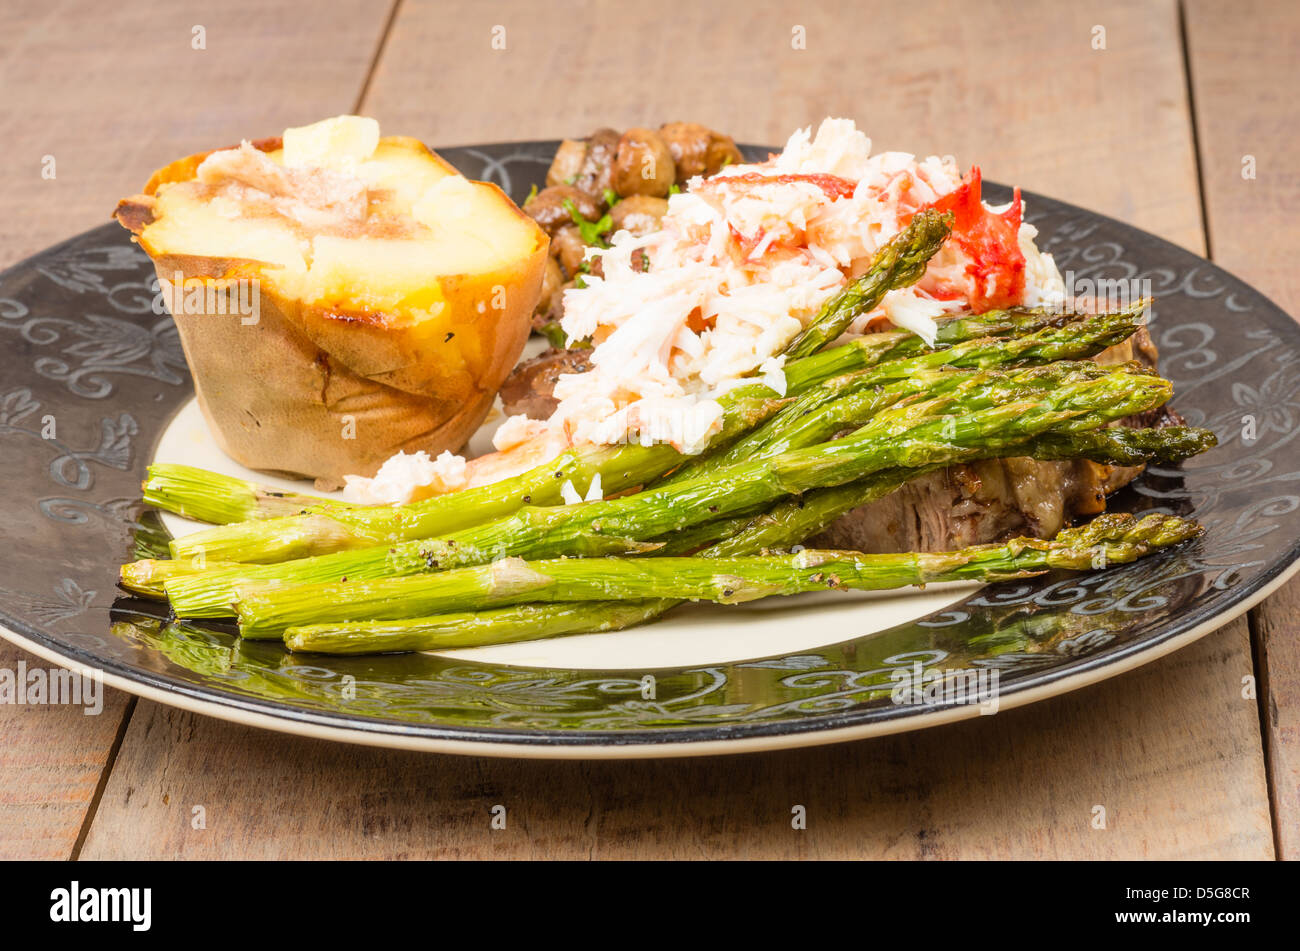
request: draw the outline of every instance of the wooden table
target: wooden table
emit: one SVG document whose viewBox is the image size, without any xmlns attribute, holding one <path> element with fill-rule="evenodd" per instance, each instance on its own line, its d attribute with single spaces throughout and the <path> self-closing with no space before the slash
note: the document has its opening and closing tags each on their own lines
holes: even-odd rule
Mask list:
<svg viewBox="0 0 1300 951">
<path fill-rule="evenodd" d="M 441 145 L 567 135 L 681 118 L 705 122 L 747 141 L 773 142 L 827 114 L 854 117 L 880 147 L 953 154 L 982 164 L 985 174 L 1118 217 L 1213 258 L 1300 314 L 1296 89 L 1300 82 L 1300 7 L 1286 2 L 882 2 L 477 3 L 406 0 L 283 3 L 30 0 L 0 6 L 0 181 L 0 266 L 105 220 L 116 199 L 139 188 L 152 168 L 176 156 L 351 110 L 377 116 L 385 128 Z M 1095 688 L 950 728 L 797 752 L 699 760 L 615 763 L 519 762 L 377 751 L 254 731 L 113 692 L 99 718 L 68 707 L 0 707 L 0 856 L 68 858 L 479 857 L 1263 858 L 1300 856 L 1300 584 L 1185 650 Z M 509 830 L 491 831 L 489 809 L 507 805 Z M 808 807 L 807 831 L 790 830 L 791 804 Z M 1090 824 L 1095 804 L 1108 812 L 1104 831 Z M 0 666 L 15 667 L 20 653 L 2 646 Z M 195 804 L 205 809 L 206 829 L 190 827 Z M 50 154 L 58 176 L 40 176 Z M 1252 155 L 1257 177 L 1242 177 Z"/>
</svg>

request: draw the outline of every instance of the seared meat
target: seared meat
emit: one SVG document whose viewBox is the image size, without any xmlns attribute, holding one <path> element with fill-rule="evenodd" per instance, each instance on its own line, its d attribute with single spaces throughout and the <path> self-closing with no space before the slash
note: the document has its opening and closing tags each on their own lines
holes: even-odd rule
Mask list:
<svg viewBox="0 0 1300 951">
<path fill-rule="evenodd" d="M 1046 462 L 1021 457 L 959 465 L 915 479 L 883 499 L 851 511 L 807 543 L 810 547 L 857 550 L 871 552 L 944 551 L 1021 535 L 1051 537 L 1076 516 L 1097 514 L 1105 510 L 1105 497 L 1139 475 L 1141 468 L 1101 466 L 1085 460 Z"/>
<path fill-rule="evenodd" d="M 1086 460 L 1042 461 L 1021 457 L 962 464 L 915 479 L 888 496 L 847 513 L 824 532 L 808 541 L 808 546 L 882 553 L 947 550 L 1003 540 L 1018 535 L 1049 537 L 1078 518 L 1104 512 L 1106 497 L 1134 480 L 1144 468 L 1104 466 Z M 1144 327 L 1126 341 L 1097 355 L 1096 361 L 1110 364 L 1134 360 L 1154 367 L 1157 351 Z M 1182 422 L 1174 413 L 1163 408 L 1123 420 L 1120 424 L 1138 427 L 1167 425 Z"/>
<path fill-rule="evenodd" d="M 553 413 L 557 404 L 553 394 L 558 375 L 586 372 L 589 368 L 588 358 L 591 350 L 564 350 L 551 348 L 534 358 L 520 363 L 506 380 L 500 391 L 504 409 L 508 415 L 525 415 L 533 419 L 548 419 Z"/>
</svg>

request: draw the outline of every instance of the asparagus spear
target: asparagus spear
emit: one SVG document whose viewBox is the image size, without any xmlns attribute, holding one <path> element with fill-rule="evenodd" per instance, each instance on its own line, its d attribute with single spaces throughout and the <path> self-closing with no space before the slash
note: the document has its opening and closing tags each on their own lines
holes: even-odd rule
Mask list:
<svg viewBox="0 0 1300 951">
<path fill-rule="evenodd" d="M 560 505 L 563 485 L 568 481 L 584 490 L 599 476 L 606 495 L 643 484 L 676 465 L 683 456 L 670 445 L 579 446 L 514 478 L 438 496 L 402 507 L 379 506 L 345 509 L 331 505 L 317 506 L 300 515 L 223 525 L 188 535 L 171 543 L 172 557 L 182 559 L 202 556 L 214 561 L 276 562 L 349 549 L 367 548 L 388 541 L 444 534 L 508 515 L 528 505 Z M 739 396 L 729 401 L 722 429 L 717 438 L 724 441 L 741 434 L 776 411 L 782 405 L 770 391 L 767 397 Z"/>
<path fill-rule="evenodd" d="M 710 522 L 662 538 L 663 546 L 655 555 L 681 555 L 700 551 L 700 555 L 744 555 L 798 544 L 828 527 L 846 512 L 885 496 L 912 479 L 945 466 L 937 465 L 920 470 L 903 468 L 885 470 L 855 482 L 817 490 L 789 499 L 766 511 Z M 1017 454 L 1040 460 L 1087 459 L 1103 465 L 1129 466 L 1175 463 L 1206 451 L 1218 444 L 1210 430 L 1181 426 L 1141 429 L 1118 426 L 1082 432 L 1044 434 L 1017 448 Z"/>
<path fill-rule="evenodd" d="M 719 466 L 827 439 L 845 425 L 860 419 L 859 425 L 880 409 L 908 395 L 944 392 L 953 381 L 942 372 L 945 367 L 983 369 L 1022 364 L 1032 365 L 1091 357 L 1129 337 L 1136 329 L 1146 303 L 1142 302 L 1126 310 L 1093 316 L 1062 327 L 1048 327 L 1011 340 L 985 338 L 966 341 L 944 350 L 888 362 L 830 379 L 808 389 L 764 423 L 732 444 L 731 448 L 709 457 L 692 459 L 659 484 L 677 483 Z M 815 412 L 819 407 L 838 397 L 837 407 L 848 415 L 838 420 L 834 414 Z M 897 380 L 891 387 L 871 391 Z"/>
<path fill-rule="evenodd" d="M 1127 366 L 1108 367 L 1104 376 L 1065 385 L 1030 399 L 970 412 L 960 396 L 891 408 L 846 439 L 737 464 L 682 483 L 622 498 L 563 507 L 522 509 L 511 516 L 436 540 L 417 540 L 271 565 L 251 565 L 174 578 L 164 584 L 174 610 L 185 618 L 229 615 L 236 585 L 273 580 L 287 585 L 408 574 L 484 563 L 509 555 L 535 558 L 577 553 L 601 538 L 647 540 L 717 518 L 724 518 L 809 489 L 851 482 L 888 467 L 919 468 L 993 455 L 1017 455 L 1015 446 L 1043 433 L 1084 431 L 1164 403 L 1171 392 L 1169 382 Z M 1046 377 L 1068 373 L 1068 364 L 1055 364 L 1035 370 Z M 983 371 L 991 386 L 1002 384 L 1005 374 Z M 978 399 L 981 393 L 973 389 L 966 398 Z"/>
<path fill-rule="evenodd" d="M 611 632 L 630 628 L 658 616 L 659 600 L 613 602 L 567 602 L 519 605 L 503 608 L 437 616 L 402 622 L 357 622 L 355 632 L 350 625 L 322 626 L 320 642 L 333 641 L 337 646 L 295 646 L 286 636 L 286 645 L 294 650 L 344 654 L 384 653 L 476 647 L 544 639 L 565 635 Z M 315 641 L 317 635 L 310 628 L 293 628 L 293 633 Z M 343 640 L 352 641 L 351 646 L 343 646 Z"/>
<path fill-rule="evenodd" d="M 796 544 L 822 530 L 846 511 L 886 494 L 921 473 L 915 469 L 888 470 L 857 483 L 812 492 L 767 511 L 754 510 L 731 518 L 706 523 L 655 540 L 660 546 L 653 554 L 683 555 L 702 549 L 744 554 Z M 1046 433 L 1019 449 L 1025 455 L 1040 459 L 1086 458 L 1102 464 L 1127 466 L 1176 462 L 1212 448 L 1218 442 L 1209 430 L 1176 426 L 1159 429 L 1109 428 L 1063 435 Z M 220 569 L 239 570 L 239 563 L 145 559 L 122 566 L 120 584 L 129 591 L 144 597 L 165 599 L 163 584 L 168 578 Z"/>
<path fill-rule="evenodd" d="M 194 519 L 221 524 L 295 514 L 307 507 L 321 504 L 342 505 L 322 497 L 290 492 L 282 492 L 238 478 L 184 465 L 155 463 L 149 467 L 143 486 L 143 500 L 150 505 Z"/>
<path fill-rule="evenodd" d="M 224 568 L 238 568 L 238 563 L 223 562 L 213 563 L 197 560 L 142 559 L 122 566 L 120 570 L 119 584 L 128 591 L 144 597 L 161 599 L 165 597 L 163 584 L 169 579 Z"/>
<path fill-rule="evenodd" d="M 274 562 L 391 542 L 440 535 L 505 516 L 526 505 L 551 505 L 560 503 L 560 488 L 567 479 L 586 487 L 599 474 L 606 495 L 646 482 L 676 466 L 685 458 L 670 446 L 581 447 L 518 477 L 402 507 L 370 507 L 348 510 L 324 506 L 287 518 L 227 526 L 196 533 L 172 543 L 172 555 L 179 559 L 201 554 L 214 561 Z M 1000 311 L 946 322 L 940 327 L 947 350 L 904 357 L 916 349 L 920 339 L 910 334 L 871 335 L 847 346 L 856 359 L 867 366 L 852 386 L 857 388 L 909 378 L 926 381 L 925 371 L 946 365 L 988 367 L 1006 363 L 1048 362 L 1074 356 L 1090 356 L 1128 337 L 1136 328 L 1145 303 L 1131 308 L 1058 326 L 1056 317 L 1039 311 Z M 775 394 L 765 386 L 751 385 L 724 395 L 725 423 L 713 442 L 724 446 L 776 411 Z M 846 365 L 849 361 L 822 362 L 814 373 L 798 371 L 800 360 L 786 370 L 790 394 L 809 391 L 799 413 L 831 395 L 827 374 Z M 1009 340 L 968 335 L 990 330 L 1025 334 Z M 727 461 L 744 458 L 749 453 L 732 453 Z M 687 472 L 701 471 L 698 463 L 689 463 Z M 682 482 L 686 472 L 671 479 Z"/>
<path fill-rule="evenodd" d="M 1065 530 L 1049 541 L 1021 537 L 1000 545 L 979 545 L 953 552 L 871 555 L 852 552 L 807 550 L 795 554 L 729 558 L 561 559 L 532 562 L 511 558 L 488 565 L 439 574 L 335 585 L 300 592 L 307 616 L 329 616 L 327 621 L 294 625 L 285 632 L 285 642 L 292 650 L 343 653 L 434 649 L 471 644 L 449 642 L 438 615 L 513 604 L 659 597 L 736 603 L 821 590 L 884 590 L 944 581 L 1001 581 L 1038 575 L 1053 569 L 1084 570 L 1131 562 L 1152 552 L 1196 537 L 1203 530 L 1193 521 L 1157 514 L 1139 520 L 1128 514 L 1106 514 L 1079 528 Z M 244 604 L 255 605 L 259 595 L 249 595 Z"/>
<path fill-rule="evenodd" d="M 968 341 L 988 337 L 1019 337 L 1048 328 L 1058 328 L 1087 319 L 1075 314 L 1040 308 L 1022 308 L 1018 307 L 950 317 L 939 322 L 934 344 L 930 345 L 917 335 L 907 331 L 888 331 L 871 333 L 810 356 L 787 360 L 784 369 L 788 393 L 797 393 L 824 380 L 881 363 L 949 348 Z M 1144 300 L 1134 307 L 1102 316 L 1130 315 L 1138 323 L 1150 301 Z M 748 391 L 750 384 L 741 390 Z"/>
<path fill-rule="evenodd" d="M 651 621 L 679 604 L 680 600 L 660 598 L 636 601 L 595 601 L 514 606 L 465 614 L 447 614 L 406 622 L 359 622 L 349 625 L 321 625 L 341 652 L 357 652 L 443 649 L 520 641 L 563 635 L 615 631 Z M 885 470 L 857 483 L 817 490 L 799 498 L 785 501 L 701 552 L 701 556 L 741 556 L 790 547 L 821 531 L 850 509 L 884 496 L 918 473 L 914 470 Z M 1174 462 L 1211 448 L 1217 441 L 1208 430 L 1169 426 L 1162 430 L 1114 428 L 1067 435 L 1047 434 L 1024 446 L 1025 454 L 1044 459 L 1088 457 L 1100 463 L 1132 465 L 1144 462 Z M 285 641 L 296 650 L 328 650 L 332 648 L 306 646 L 302 628 L 293 628 Z"/>
<path fill-rule="evenodd" d="M 853 508 L 885 496 L 919 474 L 913 469 L 892 469 L 876 473 L 858 482 L 816 490 L 800 497 L 787 500 L 767 512 L 745 519 L 732 520 L 700 555 L 707 558 L 750 556 L 795 545 L 825 529 L 835 520 Z M 1143 461 L 1171 462 L 1184 458 L 1215 445 L 1214 436 L 1206 430 L 1171 426 L 1164 430 L 1105 429 L 1072 435 L 1051 434 L 1031 442 L 1022 451 L 1041 459 L 1090 457 L 1099 462 L 1133 464 Z M 284 589 L 248 589 L 238 593 L 241 633 L 248 638 L 276 637 L 297 621 L 304 624 L 339 605 L 348 605 L 369 582 L 349 582 Z M 644 604 L 634 623 L 641 623 L 667 611 L 681 602 L 662 598 Z M 398 615 L 377 615 L 391 618 L 412 614 L 403 608 Z M 692 549 L 679 546 L 677 553 L 686 553 Z M 367 618 L 363 612 L 348 619 Z M 702 533 L 696 533 L 696 541 L 703 540 Z M 654 561 L 667 561 L 656 554 Z"/>
<path fill-rule="evenodd" d="M 827 307 L 795 338 L 786 350 L 787 357 L 796 358 L 816 353 L 842 335 L 855 318 L 876 308 L 887 292 L 913 284 L 924 274 L 927 264 L 950 234 L 952 222 L 952 215 L 928 210 L 918 212 L 904 229 L 880 249 L 873 260 L 871 268 L 834 299 L 833 306 Z"/>
<path fill-rule="evenodd" d="M 1131 428 L 1120 426 L 1091 431 L 1066 434 L 1049 432 L 1033 440 L 1027 454 L 1041 460 L 1087 459 L 1104 465 L 1125 466 L 1175 463 L 1207 451 L 1218 444 L 1216 435 L 1208 429 L 1180 425 L 1160 428 Z"/>
</svg>

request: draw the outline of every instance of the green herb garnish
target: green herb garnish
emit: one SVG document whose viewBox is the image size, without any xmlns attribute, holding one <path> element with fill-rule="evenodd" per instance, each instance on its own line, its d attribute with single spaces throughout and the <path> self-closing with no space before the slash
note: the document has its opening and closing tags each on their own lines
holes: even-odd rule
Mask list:
<svg viewBox="0 0 1300 951">
<path fill-rule="evenodd" d="M 578 228 L 583 244 L 604 248 L 610 247 L 601 236 L 612 230 L 612 217 L 608 214 L 593 222 L 583 217 L 571 199 L 564 199 L 562 205 L 569 213 L 574 223 Z"/>
</svg>

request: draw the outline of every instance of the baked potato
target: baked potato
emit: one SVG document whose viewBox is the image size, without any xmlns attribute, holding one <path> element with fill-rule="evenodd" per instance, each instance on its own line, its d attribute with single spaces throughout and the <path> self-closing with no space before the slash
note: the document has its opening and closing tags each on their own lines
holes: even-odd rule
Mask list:
<svg viewBox="0 0 1300 951">
<path fill-rule="evenodd" d="M 115 215 L 152 258 L 179 332 L 203 412 L 224 451 L 249 468 L 336 481 L 345 474 L 371 475 L 394 452 L 457 450 L 481 423 L 526 342 L 547 259 L 548 236 L 494 185 L 468 181 L 418 140 L 380 136 L 375 120 L 346 116 L 287 131 L 283 136 L 183 158 L 155 172 L 142 193 L 119 202 Z"/>
</svg>

